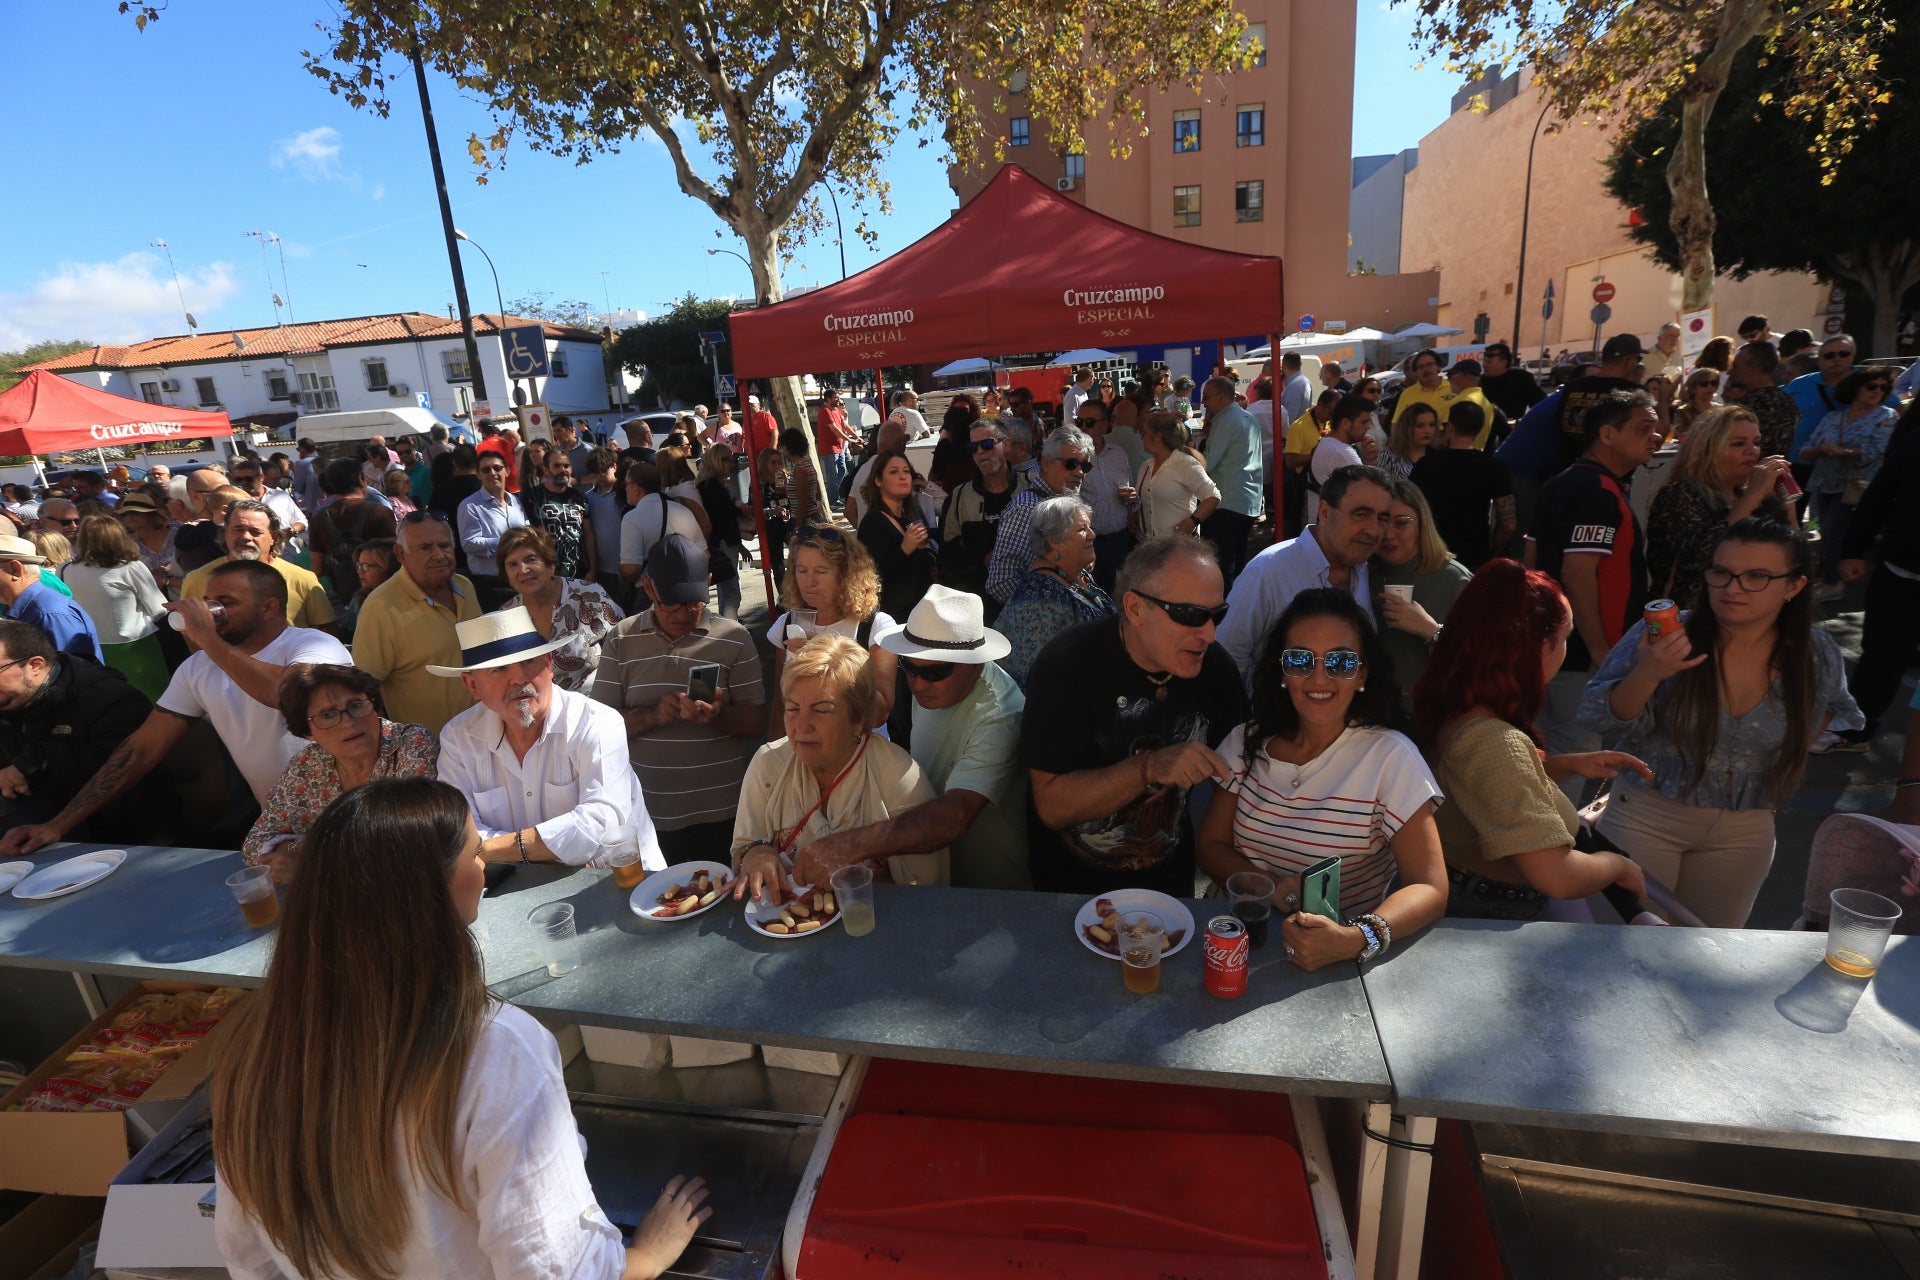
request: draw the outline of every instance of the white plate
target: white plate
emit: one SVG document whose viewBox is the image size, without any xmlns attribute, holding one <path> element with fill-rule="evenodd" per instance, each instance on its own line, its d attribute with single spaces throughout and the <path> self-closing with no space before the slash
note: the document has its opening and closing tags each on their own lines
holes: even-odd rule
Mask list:
<svg viewBox="0 0 1920 1280">
<path fill-rule="evenodd" d="M 13 897 L 28 900 L 45 900 L 64 896 L 92 885 L 113 872 L 127 859 L 126 850 L 111 849 L 91 852 L 46 867 L 25 877 L 13 886 Z"/>
<path fill-rule="evenodd" d="M 676 923 L 694 919 L 728 901 L 732 887 L 730 866 L 711 861 L 696 861 L 672 866 L 652 874 L 635 887 L 630 897 L 630 908 L 640 919 L 660 923 Z M 651 914 L 660 907 L 657 899 L 668 889 L 676 884 L 684 885 L 703 870 L 729 880 L 728 887 L 715 902 L 684 915 L 664 917 Z"/>
<path fill-rule="evenodd" d="M 36 864 L 26 861 L 0 862 L 0 894 L 4 894 L 11 890 L 13 886 L 36 870 Z"/>
<path fill-rule="evenodd" d="M 1104 951 L 1086 937 L 1084 931 L 1086 926 L 1099 923 L 1101 915 L 1096 906 L 1103 900 L 1111 903 L 1114 910 L 1123 914 L 1130 911 L 1149 911 L 1159 916 L 1167 933 L 1185 930 L 1178 942 L 1163 952 L 1163 959 L 1178 953 L 1193 940 L 1195 929 L 1193 917 L 1187 907 L 1176 899 L 1156 891 L 1136 889 L 1122 889 L 1087 901 L 1076 915 L 1074 925 L 1075 938 L 1089 950 L 1103 958 L 1119 961 L 1118 955 Z"/>
<path fill-rule="evenodd" d="M 779 904 L 763 906 L 749 897 L 745 912 L 745 918 L 750 928 L 765 937 L 780 941 L 791 941 L 823 934 L 840 922 L 842 912 L 836 909 L 832 918 L 822 928 L 797 934 L 778 934 L 767 931 L 762 924 L 763 920 L 778 920 L 782 908 Z M 789 890 L 795 896 L 814 893 L 813 888 L 798 886 L 789 881 Z"/>
</svg>

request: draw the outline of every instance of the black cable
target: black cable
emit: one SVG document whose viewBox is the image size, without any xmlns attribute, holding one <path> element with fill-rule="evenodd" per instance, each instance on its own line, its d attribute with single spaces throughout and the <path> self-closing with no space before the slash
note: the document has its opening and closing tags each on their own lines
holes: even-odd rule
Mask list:
<svg viewBox="0 0 1920 1280">
<path fill-rule="evenodd" d="M 1363 1131 L 1367 1137 L 1390 1147 L 1431 1156 L 1435 1153 L 1435 1144 L 1427 1143 L 1419 1143 L 1376 1132 L 1363 1123 Z"/>
</svg>

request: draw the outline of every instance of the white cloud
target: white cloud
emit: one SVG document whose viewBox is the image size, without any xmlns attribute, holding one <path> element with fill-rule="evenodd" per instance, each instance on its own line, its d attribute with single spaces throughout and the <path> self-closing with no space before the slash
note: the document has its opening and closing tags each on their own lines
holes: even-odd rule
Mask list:
<svg viewBox="0 0 1920 1280">
<path fill-rule="evenodd" d="M 179 296 L 160 256 L 138 251 L 113 262 L 63 263 L 52 274 L 21 293 L 0 293 L 0 349 L 15 349 L 40 340 L 77 338 L 99 343 L 129 342 L 187 331 Z M 212 327 L 209 317 L 239 293 L 240 286 L 231 263 L 215 262 L 197 270 L 184 270 L 179 278 L 187 309 L 195 314 L 203 332 Z"/>
<path fill-rule="evenodd" d="M 342 145 L 338 131 L 332 127 L 322 126 L 296 134 L 277 143 L 269 159 L 276 169 L 291 169 L 311 182 L 327 180 L 351 180 L 338 168 Z"/>
<path fill-rule="evenodd" d="M 373 188 L 370 194 L 373 201 L 380 201 L 384 199 L 386 195 L 386 189 L 384 184 L 376 184 Z"/>
</svg>

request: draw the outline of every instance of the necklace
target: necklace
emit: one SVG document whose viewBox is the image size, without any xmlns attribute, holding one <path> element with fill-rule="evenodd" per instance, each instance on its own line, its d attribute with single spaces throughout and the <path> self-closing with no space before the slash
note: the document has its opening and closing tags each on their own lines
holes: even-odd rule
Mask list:
<svg viewBox="0 0 1920 1280">
<path fill-rule="evenodd" d="M 1155 686 L 1155 699 L 1164 702 L 1168 696 L 1168 685 L 1173 677 L 1171 672 L 1147 673 L 1148 681 Z"/>
</svg>

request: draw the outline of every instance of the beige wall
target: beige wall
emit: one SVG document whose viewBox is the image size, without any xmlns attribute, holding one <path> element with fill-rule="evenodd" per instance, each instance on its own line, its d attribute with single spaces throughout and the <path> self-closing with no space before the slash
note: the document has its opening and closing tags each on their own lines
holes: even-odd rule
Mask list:
<svg viewBox="0 0 1920 1280">
<path fill-rule="evenodd" d="M 1307 314 L 1389 329 L 1429 318 L 1438 280 L 1433 275 L 1351 277 L 1346 275 L 1355 17 L 1351 4 L 1285 0 L 1242 0 L 1240 8 L 1251 23 L 1266 23 L 1267 65 L 1209 80 L 1201 92 L 1182 86 L 1150 97 L 1145 130 L 1126 160 L 1108 155 L 1106 125 L 1095 121 L 1081 130 L 1087 139 L 1086 180 L 1070 195 L 1098 212 L 1174 239 L 1240 252 L 1279 255 L 1284 261 L 1286 306 L 1290 321 Z M 1007 157 L 1050 184 L 1064 173 L 1062 159 L 1036 129 L 1029 147 L 1009 149 Z M 1265 108 L 1265 142 L 1260 148 L 1235 145 L 1238 108 L 1257 103 Z M 1184 109 L 1201 110 L 1201 150 L 1174 154 L 1174 112 Z M 951 184 L 963 203 L 979 191 L 997 168 L 989 147 L 974 171 L 953 170 Z M 1235 193 L 1238 182 L 1263 181 L 1264 217 L 1258 222 L 1236 221 Z M 1174 227 L 1174 188 L 1191 184 L 1201 188 L 1201 222 L 1195 227 Z M 986 124 L 991 133 L 1006 134 L 1008 117 L 1022 115 L 1022 98 L 1001 93 L 1006 110 L 996 113 L 983 101 Z"/>
<path fill-rule="evenodd" d="M 1460 327 L 1470 339 L 1476 314 L 1484 310 L 1491 320 L 1490 339 L 1512 338 L 1529 141 L 1540 118 L 1542 99 L 1537 89 L 1525 83 L 1516 97 L 1493 112 L 1460 109 L 1421 140 L 1417 165 L 1405 175 L 1401 266 L 1438 270 L 1439 322 Z M 1627 212 L 1602 188 L 1602 168 L 1612 137 L 1591 121 L 1574 122 L 1552 133 L 1550 117 L 1535 147 L 1518 347 L 1532 349 L 1542 345 L 1541 300 L 1548 279 L 1555 285 L 1555 314 L 1543 324 L 1547 347 L 1585 349 L 1592 345 L 1593 276 L 1602 275 L 1617 288 L 1603 336 L 1629 330 L 1649 341 L 1660 325 L 1679 316 L 1681 278 L 1656 265 L 1627 235 Z M 1819 333 L 1828 291 L 1810 276 L 1769 274 L 1738 281 L 1723 277 L 1716 285 L 1716 332 L 1729 334 L 1747 314 L 1765 314 L 1779 333 L 1802 325 Z"/>
</svg>

